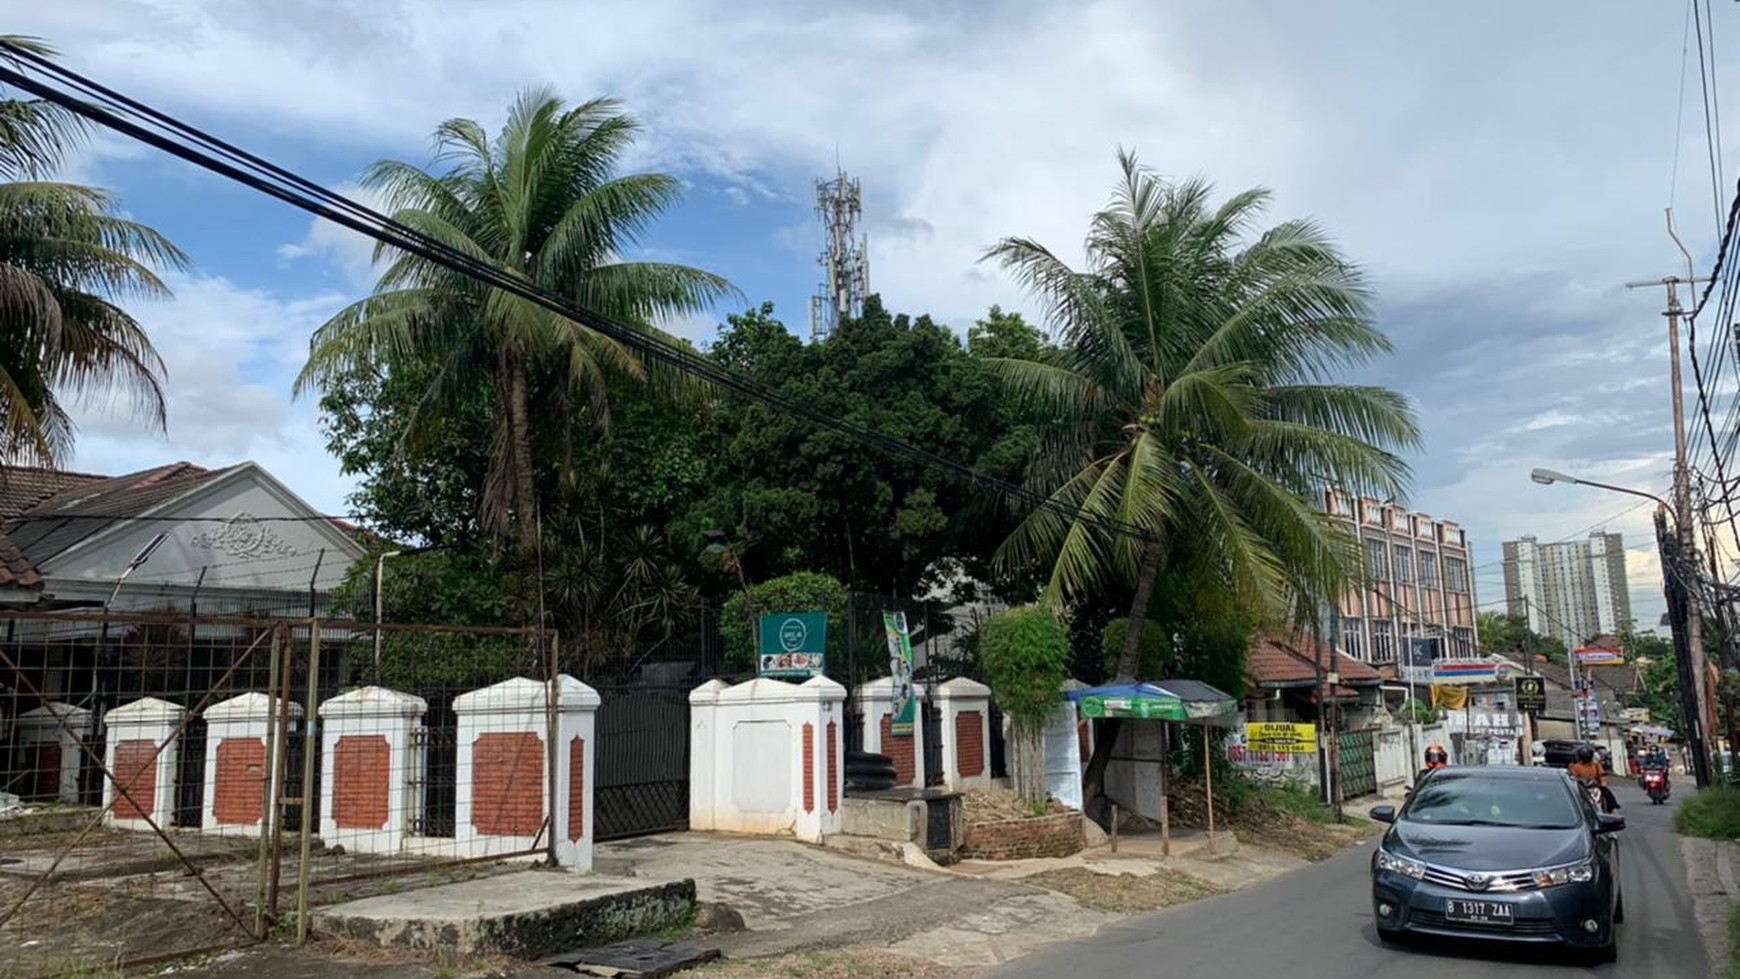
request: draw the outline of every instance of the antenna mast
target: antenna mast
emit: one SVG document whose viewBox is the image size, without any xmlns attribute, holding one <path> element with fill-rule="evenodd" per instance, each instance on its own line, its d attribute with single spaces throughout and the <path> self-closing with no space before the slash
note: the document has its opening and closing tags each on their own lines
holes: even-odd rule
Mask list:
<svg viewBox="0 0 1740 979">
<path fill-rule="evenodd" d="M 816 181 L 816 210 L 824 231 L 825 245 L 817 261 L 823 272 L 823 280 L 811 302 L 811 342 L 825 339 L 836 328 L 842 318 L 861 316 L 868 291 L 867 238 L 856 229 L 862 215 L 859 181 L 838 168 L 834 179 Z"/>
</svg>

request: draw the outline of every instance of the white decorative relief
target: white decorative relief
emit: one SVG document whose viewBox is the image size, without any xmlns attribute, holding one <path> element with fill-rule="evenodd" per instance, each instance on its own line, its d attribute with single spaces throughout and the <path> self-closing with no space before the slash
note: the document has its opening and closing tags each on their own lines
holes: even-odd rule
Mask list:
<svg viewBox="0 0 1740 979">
<path fill-rule="evenodd" d="M 216 551 L 234 557 L 289 557 L 297 553 L 288 543 L 251 514 L 239 513 L 217 528 L 202 532 L 192 539 L 194 546 Z"/>
</svg>

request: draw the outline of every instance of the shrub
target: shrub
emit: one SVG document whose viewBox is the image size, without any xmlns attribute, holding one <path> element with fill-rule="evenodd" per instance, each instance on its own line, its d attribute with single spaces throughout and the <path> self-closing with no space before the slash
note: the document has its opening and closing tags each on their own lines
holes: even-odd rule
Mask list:
<svg viewBox="0 0 1740 979">
<path fill-rule="evenodd" d="M 1697 792 L 1681 804 L 1675 812 L 1675 828 L 1683 834 L 1726 840 L 1740 839 L 1740 789 L 1731 786 L 1717 785 Z"/>
<path fill-rule="evenodd" d="M 988 682 L 1002 711 L 1010 718 L 1015 735 L 1017 788 L 1025 803 L 1035 806 L 1044 802 L 1042 732 L 1047 719 L 1058 709 L 1071 652 L 1067 631 L 1052 611 L 1035 605 L 1005 611 L 986 621 L 979 634 L 979 654 Z"/>
<path fill-rule="evenodd" d="M 839 645 L 848 595 L 843 584 L 828 575 L 811 572 L 799 572 L 748 586 L 748 596 L 739 590 L 728 598 L 721 612 L 720 627 L 728 664 L 736 670 L 753 670 L 756 662 L 757 623 L 760 615 L 781 612 L 825 611 L 828 615 L 829 653 Z"/>
</svg>

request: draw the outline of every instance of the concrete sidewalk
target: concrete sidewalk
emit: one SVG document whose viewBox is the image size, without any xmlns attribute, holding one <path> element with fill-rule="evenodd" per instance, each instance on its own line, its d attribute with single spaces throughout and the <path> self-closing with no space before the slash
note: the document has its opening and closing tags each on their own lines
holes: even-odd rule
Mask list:
<svg viewBox="0 0 1740 979">
<path fill-rule="evenodd" d="M 1694 916 L 1709 962 L 1711 976 L 1726 975 L 1729 967 L 1730 919 L 1733 907 L 1740 902 L 1740 843 L 1687 836 L 1680 838 L 1681 852 L 1686 864 Z"/>
</svg>

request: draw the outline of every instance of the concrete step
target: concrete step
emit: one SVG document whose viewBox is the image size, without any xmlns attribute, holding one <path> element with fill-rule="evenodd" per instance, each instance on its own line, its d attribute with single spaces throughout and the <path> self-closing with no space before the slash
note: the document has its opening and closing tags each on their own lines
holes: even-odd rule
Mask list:
<svg viewBox="0 0 1740 979">
<path fill-rule="evenodd" d="M 585 947 L 603 945 L 687 925 L 696 913 L 695 884 L 689 879 L 659 882 L 638 878 L 604 877 L 553 870 L 531 870 L 367 898 L 315 910 L 310 925 L 315 932 L 386 947 L 450 950 L 465 954 L 492 952 L 534 958 Z"/>
</svg>

